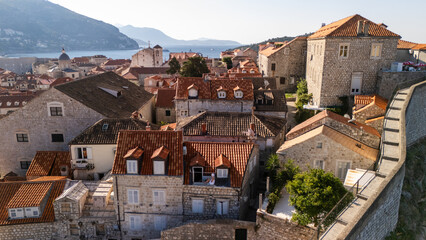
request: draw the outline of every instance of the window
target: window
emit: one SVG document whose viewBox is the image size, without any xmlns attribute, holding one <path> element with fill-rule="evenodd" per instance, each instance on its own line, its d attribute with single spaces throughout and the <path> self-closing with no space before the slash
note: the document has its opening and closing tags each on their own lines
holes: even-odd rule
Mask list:
<svg viewBox="0 0 426 240">
<path fill-rule="evenodd" d="M 153 161 L 154 165 L 153 167 L 154 175 L 164 175 L 165 173 L 165 161 Z"/>
<path fill-rule="evenodd" d="M 14 104 L 15 106 L 19 106 L 19 102 L 17 101 L 15 101 Z"/>
<path fill-rule="evenodd" d="M 107 131 L 109 126 L 109 124 L 108 123 L 104 123 L 102 126 L 102 131 Z"/>
<path fill-rule="evenodd" d="M 165 229 L 167 224 L 167 220 L 166 216 L 154 216 L 154 229 L 158 231 L 161 231 Z"/>
<path fill-rule="evenodd" d="M 188 98 L 197 98 L 198 96 L 198 90 L 194 88 L 190 88 L 188 94 Z"/>
<path fill-rule="evenodd" d="M 28 217 L 39 217 L 39 211 L 38 207 L 27 207 L 29 208 L 25 208 L 25 216 Z"/>
<path fill-rule="evenodd" d="M 83 147 L 78 147 L 80 148 L 76 148 L 76 154 L 77 159 L 92 159 L 92 150 L 91 148 Z"/>
<path fill-rule="evenodd" d="M 139 190 L 135 189 L 129 189 L 128 188 L 127 193 L 128 204 L 139 204 Z"/>
<path fill-rule="evenodd" d="M 15 208 L 13 209 L 9 209 L 9 216 L 11 219 L 24 218 L 24 212 L 22 208 Z"/>
<path fill-rule="evenodd" d="M 69 203 L 61 203 L 60 207 L 61 206 L 60 210 L 61 212 L 62 213 L 70 213 L 71 211 L 71 204 Z"/>
<path fill-rule="evenodd" d="M 266 142 L 266 146 L 269 147 L 273 147 L 273 139 L 268 138 Z"/>
<path fill-rule="evenodd" d="M 167 116 L 171 116 L 171 111 L 169 110 L 165 110 L 165 115 Z"/>
<path fill-rule="evenodd" d="M 339 179 L 344 180 L 346 176 L 347 172 L 350 168 L 351 162 L 345 161 L 338 161 L 337 164 L 337 172 L 336 174 Z"/>
<path fill-rule="evenodd" d="M 127 160 L 127 173 L 130 174 L 136 174 L 138 173 L 137 162 L 136 160 Z"/>
<path fill-rule="evenodd" d="M 372 59 L 380 59 L 381 55 L 382 44 L 373 43 L 371 48 L 371 52 L 370 57 Z"/>
<path fill-rule="evenodd" d="M 263 104 L 263 96 L 258 96 L 257 99 L 257 104 Z"/>
<path fill-rule="evenodd" d="M 16 134 L 17 140 L 17 142 L 28 142 L 28 134 L 26 133 L 18 133 Z"/>
<path fill-rule="evenodd" d="M 226 92 L 224 91 L 219 91 L 218 94 L 218 98 L 226 98 Z"/>
<path fill-rule="evenodd" d="M 322 142 L 318 142 L 316 148 L 322 148 Z"/>
<path fill-rule="evenodd" d="M 51 134 L 52 140 L 52 142 L 64 142 L 64 138 L 63 134 Z"/>
<path fill-rule="evenodd" d="M 247 240 L 247 229 L 235 229 L 235 240 Z"/>
<path fill-rule="evenodd" d="M 59 102 L 52 102 L 47 104 L 48 108 L 48 116 L 64 116 L 63 108 L 63 104 Z"/>
<path fill-rule="evenodd" d="M 70 224 L 70 235 L 76 236 L 80 235 L 80 233 L 79 228 L 77 224 Z"/>
<path fill-rule="evenodd" d="M 339 47 L 339 58 L 344 59 L 348 58 L 348 54 L 349 44 L 340 44 Z"/>
<path fill-rule="evenodd" d="M 290 84 L 295 84 L 295 77 L 290 77 Z"/>
<path fill-rule="evenodd" d="M 193 167 L 193 183 L 202 182 L 203 182 L 202 175 L 203 177 L 203 167 Z"/>
<path fill-rule="evenodd" d="M 204 207 L 204 200 L 202 199 L 192 199 L 192 213 L 203 213 Z"/>
<path fill-rule="evenodd" d="M 276 67 L 276 65 L 277 64 L 273 63 L 271 65 L 271 71 L 275 71 Z"/>
<path fill-rule="evenodd" d="M 234 92 L 235 98 L 242 98 L 243 96 L 243 92 L 240 90 Z"/>
<path fill-rule="evenodd" d="M 324 161 L 322 160 L 315 160 L 314 163 L 314 168 L 321 169 L 325 170 L 324 169 Z"/>
<path fill-rule="evenodd" d="M 163 190 L 153 190 L 153 197 L 154 205 L 161 205 L 165 204 L 165 191 Z"/>
<path fill-rule="evenodd" d="M 181 116 L 185 116 L 185 117 L 188 115 L 188 111 L 184 110 L 186 111 L 181 111 Z"/>
<path fill-rule="evenodd" d="M 31 163 L 31 161 L 20 161 L 21 169 L 28 169 Z"/>
<path fill-rule="evenodd" d="M 226 215 L 228 214 L 229 204 L 229 200 L 217 200 L 217 214 L 220 215 Z"/>
<path fill-rule="evenodd" d="M 352 75 L 351 87 L 351 91 L 350 94 L 353 95 L 357 95 L 361 94 L 362 78 L 363 73 L 361 72 L 354 72 Z"/>
<path fill-rule="evenodd" d="M 284 77 L 280 77 L 280 84 L 285 84 L 285 82 L 286 78 Z"/>
<path fill-rule="evenodd" d="M 228 169 L 217 169 L 217 178 L 227 178 L 228 176 Z"/>
<path fill-rule="evenodd" d="M 142 220 L 141 222 L 141 216 L 137 216 L 131 215 L 129 218 L 129 223 L 130 227 L 129 225 L 130 230 L 134 231 L 141 230 L 142 225 L 141 224 Z"/>
</svg>

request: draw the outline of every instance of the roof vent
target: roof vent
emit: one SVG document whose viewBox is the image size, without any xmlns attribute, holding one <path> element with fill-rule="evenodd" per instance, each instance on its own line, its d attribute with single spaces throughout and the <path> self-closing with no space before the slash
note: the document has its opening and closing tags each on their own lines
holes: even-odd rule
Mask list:
<svg viewBox="0 0 426 240">
<path fill-rule="evenodd" d="M 123 89 L 128 89 L 130 87 L 126 86 L 122 86 Z"/>
<path fill-rule="evenodd" d="M 117 98 L 121 96 L 122 95 L 121 88 L 119 88 L 112 86 L 98 86 L 98 88 L 112 95 Z"/>
</svg>

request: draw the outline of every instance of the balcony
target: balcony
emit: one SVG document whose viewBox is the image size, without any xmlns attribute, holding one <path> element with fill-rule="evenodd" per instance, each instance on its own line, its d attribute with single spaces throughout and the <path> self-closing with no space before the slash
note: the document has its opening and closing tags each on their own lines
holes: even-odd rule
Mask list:
<svg viewBox="0 0 426 240">
<path fill-rule="evenodd" d="M 75 160 L 71 160 L 73 170 L 74 169 L 85 170 L 89 170 L 94 169 L 95 166 L 94 165 L 93 160 L 83 159 L 73 159 Z"/>
<path fill-rule="evenodd" d="M 199 181 L 195 181 L 193 180 L 198 178 L 195 175 L 194 177 L 192 172 L 190 172 L 190 185 L 205 186 L 215 186 L 230 187 L 230 180 L 229 176 L 226 178 L 217 178 L 217 176 L 215 176 L 215 183 L 214 185 L 210 185 L 208 184 L 208 180 L 210 180 L 211 176 L 211 172 L 203 172 L 202 177 L 202 182 L 198 176 Z"/>
</svg>

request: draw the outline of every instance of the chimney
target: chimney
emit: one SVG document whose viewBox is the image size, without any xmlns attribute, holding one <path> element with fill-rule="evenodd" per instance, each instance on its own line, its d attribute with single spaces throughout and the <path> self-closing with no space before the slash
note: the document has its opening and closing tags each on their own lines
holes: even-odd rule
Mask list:
<svg viewBox="0 0 426 240">
<path fill-rule="evenodd" d="M 361 35 L 363 30 L 363 21 L 359 20 L 357 23 L 357 36 Z"/>
<path fill-rule="evenodd" d="M 147 125 L 145 130 L 148 131 L 152 130 L 151 129 L 150 123 L 148 122 L 147 121 Z"/>
<path fill-rule="evenodd" d="M 206 123 L 202 123 L 201 126 L 202 135 L 207 135 L 207 124 Z"/>
<path fill-rule="evenodd" d="M 368 36 L 369 24 L 369 22 L 368 21 L 364 21 L 364 29 L 363 33 L 364 31 L 364 36 Z"/>
</svg>

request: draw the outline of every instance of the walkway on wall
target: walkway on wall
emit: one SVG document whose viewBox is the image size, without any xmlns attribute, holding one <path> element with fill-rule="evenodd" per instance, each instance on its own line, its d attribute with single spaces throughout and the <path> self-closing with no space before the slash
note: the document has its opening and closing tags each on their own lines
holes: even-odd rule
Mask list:
<svg viewBox="0 0 426 240">
<path fill-rule="evenodd" d="M 370 179 L 368 185 L 358 193 L 354 201 L 344 211 L 319 239 L 344 239 L 359 219 L 363 216 L 370 206 L 372 202 L 383 189 L 383 185 L 386 185 L 389 180 L 388 176 L 395 174 L 395 169 L 399 163 L 401 156 L 401 148 L 406 146 L 400 146 L 401 138 L 401 125 L 406 123 L 401 123 L 401 118 L 402 110 L 409 94 L 411 88 L 405 88 L 397 92 L 390 103 L 388 107 L 383 125 L 384 129 L 382 135 L 380 156 L 376 173 L 374 177 Z"/>
</svg>

